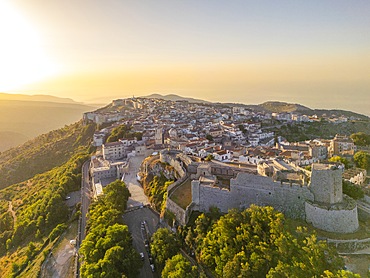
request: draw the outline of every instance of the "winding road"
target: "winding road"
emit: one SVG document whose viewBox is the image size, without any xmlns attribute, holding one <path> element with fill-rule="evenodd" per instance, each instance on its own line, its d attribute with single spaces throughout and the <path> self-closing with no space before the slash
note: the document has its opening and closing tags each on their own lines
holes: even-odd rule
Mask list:
<svg viewBox="0 0 370 278">
<path fill-rule="evenodd" d="M 79 224 L 78 233 L 78 239 L 76 243 L 77 252 L 79 250 L 81 243 L 85 238 L 86 234 L 86 229 L 87 217 L 88 210 L 91 200 L 92 191 L 91 190 L 91 185 L 89 177 L 89 169 L 90 159 L 83 164 L 82 168 L 81 191 L 81 216 Z M 80 263 L 78 259 L 77 258 L 76 269 L 76 277 L 80 277 Z"/>
</svg>

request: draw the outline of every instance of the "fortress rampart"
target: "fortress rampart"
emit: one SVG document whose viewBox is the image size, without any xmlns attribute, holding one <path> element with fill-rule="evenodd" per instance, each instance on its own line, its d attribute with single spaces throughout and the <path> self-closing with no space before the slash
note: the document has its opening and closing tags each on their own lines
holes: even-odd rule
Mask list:
<svg viewBox="0 0 370 278">
<path fill-rule="evenodd" d="M 243 209 L 248 207 L 253 204 L 264 206 L 272 206 L 276 209 L 282 212 L 289 217 L 296 218 L 300 218 L 304 219 L 305 215 L 305 200 L 314 200 L 314 196 L 307 187 L 302 187 L 298 185 L 291 185 L 288 183 L 273 182 L 270 178 L 246 173 L 239 173 L 236 178 L 230 180 L 230 190 L 211 185 L 202 185 L 196 180 L 192 182 L 192 186 L 193 202 L 198 204 L 197 208 L 201 211 L 208 211 L 210 207 L 214 206 L 219 208 L 222 212 L 226 213 L 230 208 L 238 208 Z"/>
<path fill-rule="evenodd" d="M 224 213 L 233 208 L 244 209 L 253 204 L 261 206 L 271 206 L 285 214 L 287 217 L 303 219 L 317 228 L 331 232 L 348 233 L 355 232 L 359 228 L 357 205 L 350 197 L 343 197 L 342 188 L 342 170 L 333 165 L 325 164 L 313 164 L 311 173 L 299 172 L 308 177 L 300 179 L 296 184 L 293 180 L 287 181 L 283 180 L 275 181 L 270 177 L 243 172 L 237 173 L 236 178 L 231 178 L 229 187 L 219 183 L 210 164 L 202 164 L 192 163 L 188 157 L 175 151 L 163 151 L 160 155 L 160 160 L 173 166 L 177 172 L 179 180 L 168 188 L 168 195 L 167 208 L 175 214 L 178 221 L 185 225 L 192 210 L 206 212 L 212 207 L 217 207 Z M 192 179 L 192 201 L 185 211 L 170 199 L 171 194 L 189 175 Z M 305 180 L 311 180 L 310 184 L 306 184 Z M 190 172 L 186 170 L 193 166 Z M 197 167 L 195 172 L 193 167 Z"/>
<path fill-rule="evenodd" d="M 326 231 L 340 233 L 350 233 L 355 231 L 359 228 L 358 220 L 357 205 L 352 203 L 353 200 L 348 200 L 347 207 L 342 209 L 338 208 L 334 208 L 323 206 L 313 203 L 307 201 L 305 205 L 306 215 L 306 221 L 314 226 Z"/>
<path fill-rule="evenodd" d="M 348 233 L 356 231 L 359 227 L 357 208 L 356 202 L 348 197 L 343 198 L 342 187 L 341 170 L 332 165 L 320 164 L 313 164 L 313 170 L 311 174 L 311 182 L 308 186 L 278 181 L 274 181 L 269 177 L 262 176 L 245 173 L 239 173 L 235 179 L 231 179 L 229 189 L 220 187 L 209 178 L 207 183 L 202 183 L 202 178 L 192 181 L 192 197 L 193 209 L 205 212 L 213 206 L 218 207 L 222 212 L 226 213 L 229 209 L 234 208 L 244 209 L 252 204 L 263 206 L 271 206 L 284 213 L 287 217 L 303 219 L 317 228 L 331 232 Z"/>
</svg>

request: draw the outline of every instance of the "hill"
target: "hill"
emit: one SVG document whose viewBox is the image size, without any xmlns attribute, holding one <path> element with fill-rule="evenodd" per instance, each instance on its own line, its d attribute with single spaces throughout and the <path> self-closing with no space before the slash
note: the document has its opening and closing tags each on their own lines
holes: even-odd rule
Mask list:
<svg viewBox="0 0 370 278">
<path fill-rule="evenodd" d="M 261 107 L 265 110 L 271 112 L 281 113 L 284 112 L 304 112 L 313 110 L 309 108 L 299 104 L 295 104 L 283 102 L 273 101 L 268 101 L 270 102 L 266 102 L 259 105 Z"/>
<path fill-rule="evenodd" d="M 0 154 L 0 189 L 16 183 L 24 181 L 31 178 L 36 175 L 49 170 L 66 162 L 74 153 L 78 152 L 79 148 L 88 146 L 95 129 L 94 125 L 83 126 L 82 121 L 65 127 L 39 136 L 31 140 L 16 148 L 9 149 Z"/>
<path fill-rule="evenodd" d="M 0 152 L 23 143 L 32 138 L 46 132 L 59 128 L 77 121 L 81 119 L 82 113 L 92 110 L 93 107 L 74 102 L 67 99 L 60 99 L 55 97 L 41 96 L 37 96 L 17 97 L 22 95 L 9 96 L 6 94 L 0 94 Z M 42 99 L 47 99 L 50 101 L 39 101 Z M 31 100 L 23 100 L 25 99 L 33 99 Z M 21 98 L 21 100 L 16 99 Z"/>
<path fill-rule="evenodd" d="M 45 173 L 38 175 L 27 181 L 10 186 L 0 191 L 0 277 L 40 277 L 41 265 L 58 239 L 60 234 L 68 227 L 66 226 L 74 221 L 72 217 L 75 212 L 73 208 L 68 208 L 65 199 L 70 192 L 78 190 L 81 183 L 81 168 L 82 164 L 88 157 L 86 150 L 82 149 L 66 163 Z"/>
<path fill-rule="evenodd" d="M 78 103 L 69 98 L 62 98 L 54 96 L 48 95 L 42 95 L 40 94 L 34 95 L 16 94 L 0 93 L 0 100 L 7 100 L 26 101 L 38 101 L 45 102 L 64 103 L 76 104 Z"/>
<path fill-rule="evenodd" d="M 96 128 L 94 124 L 84 125 L 80 121 L 75 123 L 39 136 L 18 147 L 6 151 L 0 154 L 0 277 L 38 277 L 41 265 L 58 236 L 67 226 L 68 221 L 73 221 L 72 215 L 75 211 L 73 207 L 69 209 L 66 204 L 65 198 L 70 192 L 79 190 L 81 182 L 81 164 L 89 158 L 91 138 Z"/>
<path fill-rule="evenodd" d="M 159 94 L 152 94 L 150 95 L 142 97 L 145 98 L 156 98 L 165 100 L 176 101 L 187 101 L 193 103 L 211 103 L 211 102 L 199 99 L 192 98 L 179 96 L 174 94 L 163 95 Z"/>
</svg>

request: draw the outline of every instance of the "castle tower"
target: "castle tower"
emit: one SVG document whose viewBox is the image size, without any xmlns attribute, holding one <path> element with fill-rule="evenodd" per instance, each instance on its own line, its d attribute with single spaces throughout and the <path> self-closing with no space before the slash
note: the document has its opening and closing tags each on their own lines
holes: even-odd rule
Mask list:
<svg viewBox="0 0 370 278">
<path fill-rule="evenodd" d="M 157 128 L 155 131 L 155 143 L 156 145 L 160 145 L 163 144 L 163 129 L 161 128 Z"/>
<path fill-rule="evenodd" d="M 315 202 L 331 204 L 339 203 L 343 201 L 342 186 L 342 170 L 337 167 L 338 166 L 327 164 L 320 164 L 314 163 L 312 166 L 310 191 L 314 194 Z"/>
</svg>

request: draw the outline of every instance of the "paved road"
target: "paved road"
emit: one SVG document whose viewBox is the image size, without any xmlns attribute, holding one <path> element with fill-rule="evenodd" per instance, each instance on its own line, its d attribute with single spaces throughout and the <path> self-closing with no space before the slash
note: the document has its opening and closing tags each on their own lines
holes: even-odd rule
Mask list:
<svg viewBox="0 0 370 278">
<path fill-rule="evenodd" d="M 86 233 L 86 227 L 87 217 L 86 217 L 90 203 L 91 199 L 91 186 L 89 178 L 89 167 L 90 161 L 87 161 L 83 164 L 82 169 L 81 192 L 81 219 L 79 225 L 78 235 L 78 239 L 76 247 L 77 251 L 78 251 L 82 241 L 85 239 Z M 78 259 L 77 258 L 76 277 L 80 277 L 80 263 Z"/>
<path fill-rule="evenodd" d="M 159 222 L 159 215 L 151 210 L 151 209 L 147 207 L 142 207 L 124 214 L 123 218 L 126 225 L 128 225 L 130 231 L 132 235 L 134 248 L 140 253 L 144 253 L 145 258 L 144 261 L 144 265 L 140 272 L 139 277 L 143 278 L 152 277 L 160 277 L 160 273 L 158 271 L 152 272 L 150 266 L 148 256 L 148 252 L 146 251 L 141 232 L 141 222 L 145 220 L 147 223 L 149 234 L 152 235 L 156 230 L 158 226 Z"/>
<path fill-rule="evenodd" d="M 131 197 L 129 198 L 127 206 L 130 208 L 142 205 L 146 205 L 150 203 L 147 197 L 144 193 L 144 191 L 142 187 L 137 180 L 137 174 L 139 171 L 140 166 L 145 157 L 143 156 L 137 156 L 139 157 L 134 157 L 130 158 L 129 162 L 129 166 L 128 173 L 125 174 L 124 181 L 129 190 L 131 194 Z"/>
<path fill-rule="evenodd" d="M 130 157 L 128 173 L 125 174 L 124 181 L 130 192 L 131 196 L 128 201 L 128 212 L 124 214 L 123 218 L 125 223 L 127 224 L 132 235 L 134 248 L 140 253 L 144 253 L 145 258 L 143 268 L 141 269 L 139 277 L 145 278 L 148 277 L 160 277 L 160 273 L 151 271 L 150 265 L 148 257 L 148 253 L 145 247 L 141 231 L 141 222 L 146 220 L 150 236 L 155 232 L 159 224 L 159 214 L 147 207 L 139 208 L 143 205 L 150 205 L 142 187 L 137 180 L 137 174 L 139 171 L 140 166 L 145 157 L 144 156 Z"/>
<path fill-rule="evenodd" d="M 81 195 L 81 215 L 82 215 L 80 231 L 81 233 L 81 237 L 80 235 L 81 242 L 85 239 L 86 233 L 86 223 L 87 219 L 86 217 L 90 203 L 91 199 L 91 186 L 89 178 L 89 165 L 90 161 L 88 161 L 83 164 L 82 170 L 82 174 Z"/>
</svg>

